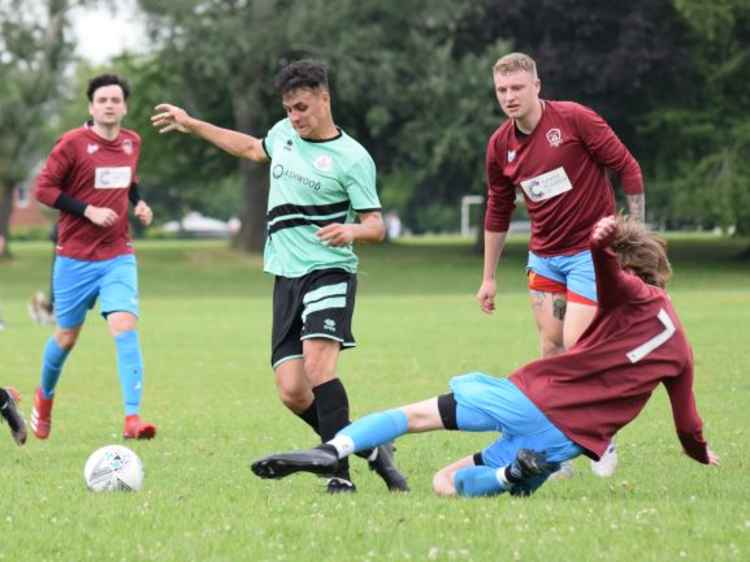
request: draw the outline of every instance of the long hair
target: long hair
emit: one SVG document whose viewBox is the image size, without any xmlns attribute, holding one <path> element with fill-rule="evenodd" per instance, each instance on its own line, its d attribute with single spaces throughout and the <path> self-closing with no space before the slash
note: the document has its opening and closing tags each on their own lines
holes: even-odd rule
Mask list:
<svg viewBox="0 0 750 562">
<path fill-rule="evenodd" d="M 647 283 L 661 288 L 665 288 L 672 274 L 672 269 L 666 253 L 667 243 L 662 237 L 652 232 L 642 223 L 630 217 L 619 215 L 617 219 L 617 230 L 611 246 L 617 255 L 622 268 L 631 271 Z"/>
</svg>

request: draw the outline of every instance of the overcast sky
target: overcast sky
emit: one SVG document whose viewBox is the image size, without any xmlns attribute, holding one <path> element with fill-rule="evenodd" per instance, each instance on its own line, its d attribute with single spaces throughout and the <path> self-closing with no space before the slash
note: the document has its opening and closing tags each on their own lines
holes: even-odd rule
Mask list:
<svg viewBox="0 0 750 562">
<path fill-rule="evenodd" d="M 71 18 L 77 43 L 77 53 L 94 63 L 99 64 L 104 63 L 124 50 L 137 51 L 142 49 L 146 39 L 143 21 L 136 8 L 136 0 L 118 0 L 118 9 L 114 13 L 109 9 L 77 8 L 72 11 Z"/>
</svg>

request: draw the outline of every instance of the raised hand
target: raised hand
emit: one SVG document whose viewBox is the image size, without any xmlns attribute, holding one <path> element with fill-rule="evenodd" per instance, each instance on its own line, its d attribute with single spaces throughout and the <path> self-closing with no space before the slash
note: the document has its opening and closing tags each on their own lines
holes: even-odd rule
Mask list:
<svg viewBox="0 0 750 562">
<path fill-rule="evenodd" d="M 169 104 L 163 103 L 158 105 L 154 108 L 157 113 L 151 116 L 151 122 L 153 127 L 157 128 L 160 134 L 166 133 L 175 130 L 184 133 L 189 133 L 188 124 L 191 118 L 186 111 L 179 107 Z"/>
</svg>

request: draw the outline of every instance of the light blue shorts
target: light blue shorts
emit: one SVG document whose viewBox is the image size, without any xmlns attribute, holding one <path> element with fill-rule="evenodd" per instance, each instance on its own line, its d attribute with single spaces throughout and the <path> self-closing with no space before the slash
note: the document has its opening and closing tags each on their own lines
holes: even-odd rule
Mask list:
<svg viewBox="0 0 750 562">
<path fill-rule="evenodd" d="M 586 250 L 570 256 L 558 256 L 544 257 L 538 256 L 530 251 L 528 255 L 527 272 L 532 271 L 536 274 L 565 286 L 568 291 L 584 297 L 590 301 L 597 302 L 597 292 L 594 266 L 590 250 Z"/>
<path fill-rule="evenodd" d="M 79 260 L 62 256 L 56 257 L 53 274 L 53 286 L 55 298 L 55 313 L 58 325 L 62 328 L 67 329 L 82 325 L 89 309 L 93 308 L 98 297 L 100 301 L 100 310 L 103 317 L 113 312 L 129 312 L 139 316 L 137 265 L 135 255 L 127 254 L 107 260 L 95 261 Z"/>
<path fill-rule="evenodd" d="M 546 453 L 548 462 L 560 463 L 582 454 L 583 450 L 553 425 L 538 407 L 532 402 L 508 378 L 497 378 L 478 372 L 455 377 L 449 382 L 457 404 L 456 421 L 459 430 L 476 432 L 497 431 L 502 433 L 501 437 L 482 451 L 482 459 L 485 465 L 495 468 L 505 466 L 513 462 L 519 449 L 524 448 Z"/>
</svg>

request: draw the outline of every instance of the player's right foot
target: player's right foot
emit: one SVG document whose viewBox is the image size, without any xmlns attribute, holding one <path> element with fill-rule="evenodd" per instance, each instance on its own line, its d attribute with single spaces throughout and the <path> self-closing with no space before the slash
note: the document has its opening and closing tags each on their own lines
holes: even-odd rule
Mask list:
<svg viewBox="0 0 750 562">
<path fill-rule="evenodd" d="M 339 469 L 339 460 L 334 448 L 328 445 L 324 445 L 311 449 L 271 455 L 258 460 L 251 464 L 251 469 L 258 477 L 266 479 L 280 479 L 297 472 L 307 472 L 324 476 L 334 475 Z"/>
<path fill-rule="evenodd" d="M 377 453 L 374 460 L 368 460 L 368 464 L 370 469 L 375 471 L 384 481 L 390 491 L 408 492 L 409 488 L 406 479 L 399 471 L 394 464 L 393 453 L 395 449 L 392 443 L 387 443 L 376 448 Z"/>
<path fill-rule="evenodd" d="M 138 415 L 131 415 L 127 417 L 126 415 L 123 433 L 123 437 L 126 439 L 150 439 L 156 436 L 157 427 L 153 424 L 142 421 Z"/>
<path fill-rule="evenodd" d="M 30 424 L 35 436 L 40 439 L 47 439 L 51 430 L 51 415 L 54 397 L 50 398 L 45 398 L 40 386 L 35 391 L 34 402 L 31 417 Z"/>
<path fill-rule="evenodd" d="M 24 444 L 27 438 L 27 431 L 25 422 L 23 418 L 17 410 L 16 403 L 20 400 L 20 396 L 15 389 L 9 387 L 7 388 L 0 388 L 0 419 L 4 419 L 8 423 L 12 437 L 19 446 Z"/>
</svg>

